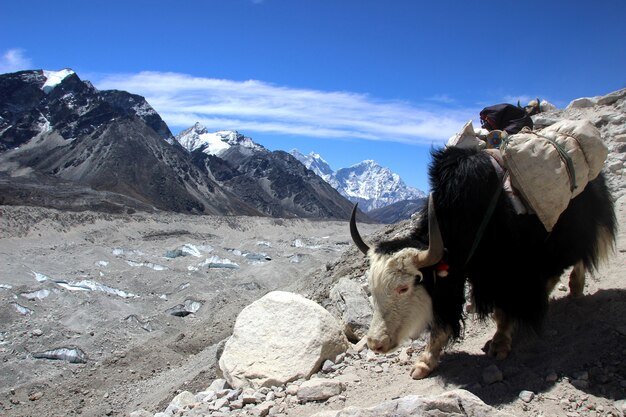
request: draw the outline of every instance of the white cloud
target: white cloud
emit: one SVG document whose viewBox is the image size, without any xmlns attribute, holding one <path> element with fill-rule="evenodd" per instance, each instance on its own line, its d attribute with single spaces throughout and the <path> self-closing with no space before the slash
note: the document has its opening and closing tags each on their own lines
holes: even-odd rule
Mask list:
<svg viewBox="0 0 626 417">
<path fill-rule="evenodd" d="M 236 129 L 248 134 L 256 132 L 324 138 L 349 138 L 429 144 L 445 140 L 457 131 L 475 111 L 461 110 L 434 106 L 422 107 L 407 102 L 377 99 L 364 94 L 339 91 L 331 92 L 283 87 L 255 80 L 240 81 L 197 77 L 176 73 L 143 72 L 136 74 L 120 74 L 101 76 L 93 82 L 99 89 L 119 89 L 143 95 L 171 127 L 186 128 L 198 121 L 210 129 Z"/>
<path fill-rule="evenodd" d="M 0 58 L 0 73 L 9 73 L 32 68 L 31 67 L 31 60 L 24 56 L 24 51 L 21 49 L 10 49 L 5 52 Z"/>
</svg>

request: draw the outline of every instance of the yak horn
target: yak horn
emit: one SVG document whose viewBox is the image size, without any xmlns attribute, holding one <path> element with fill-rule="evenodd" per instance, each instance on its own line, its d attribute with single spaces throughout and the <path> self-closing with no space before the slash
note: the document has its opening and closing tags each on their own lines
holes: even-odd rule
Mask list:
<svg viewBox="0 0 626 417">
<path fill-rule="evenodd" d="M 356 223 L 356 214 L 358 203 L 356 203 L 352 211 L 350 222 L 350 230 L 352 239 L 355 244 L 363 254 L 367 255 L 370 248 L 363 240 L 360 235 L 357 228 Z"/>
<path fill-rule="evenodd" d="M 417 268 L 421 268 L 431 266 L 439 262 L 443 258 L 444 250 L 443 240 L 437 219 L 434 205 L 433 196 L 432 192 L 429 196 L 428 207 L 429 231 L 429 246 L 427 250 L 420 252 L 415 256 L 414 263 Z"/>
</svg>

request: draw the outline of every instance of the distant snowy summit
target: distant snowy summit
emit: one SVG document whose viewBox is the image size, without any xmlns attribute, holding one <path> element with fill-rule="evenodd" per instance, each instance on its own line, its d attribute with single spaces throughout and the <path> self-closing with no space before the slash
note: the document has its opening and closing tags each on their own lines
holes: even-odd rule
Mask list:
<svg viewBox="0 0 626 417">
<path fill-rule="evenodd" d="M 233 146 L 240 146 L 254 150 L 265 150 L 264 147 L 254 142 L 252 139 L 241 134 L 236 131 L 229 131 L 225 130 L 214 132 L 209 132 L 206 127 L 199 123 L 195 123 L 193 126 L 177 134 L 175 138 L 182 146 L 190 152 L 200 150 L 206 154 L 218 156 Z"/>
<path fill-rule="evenodd" d="M 360 204 L 360 208 L 366 212 L 393 204 L 401 201 L 422 199 L 427 196 L 423 191 L 406 185 L 399 175 L 371 160 L 367 160 L 350 167 L 333 171 L 326 161 L 318 154 L 313 152 L 306 156 L 294 148 L 290 153 L 307 167 L 321 177 L 352 202 Z"/>
</svg>

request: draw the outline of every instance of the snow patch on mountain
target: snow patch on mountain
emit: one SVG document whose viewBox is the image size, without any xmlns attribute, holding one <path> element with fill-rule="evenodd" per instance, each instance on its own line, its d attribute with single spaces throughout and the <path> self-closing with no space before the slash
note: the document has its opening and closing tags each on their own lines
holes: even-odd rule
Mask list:
<svg viewBox="0 0 626 417">
<path fill-rule="evenodd" d="M 252 139 L 241 134 L 235 131 L 229 131 L 225 130 L 214 132 L 209 132 L 206 127 L 198 122 L 191 127 L 179 133 L 175 138 L 182 146 L 190 152 L 200 149 L 204 153 L 218 156 L 225 151 L 233 146 L 240 146 L 255 150 L 263 150 L 264 148 L 252 141 Z"/>
<path fill-rule="evenodd" d="M 425 198 L 426 194 L 418 189 L 406 185 L 399 175 L 371 160 L 367 160 L 350 167 L 333 171 L 325 160 L 319 154 L 313 153 L 305 155 L 294 149 L 290 153 L 341 193 L 352 202 L 359 203 L 362 210 L 367 211 L 387 206 L 400 201 Z"/>
<path fill-rule="evenodd" d="M 290 151 L 291 156 L 292 155 L 302 163 L 309 169 L 313 171 L 327 182 L 330 183 L 334 175 L 334 172 L 326 161 L 319 154 L 312 152 L 310 154 L 306 155 L 303 154 L 296 149 Z"/>
<path fill-rule="evenodd" d="M 58 85 L 62 83 L 64 79 L 73 74 L 74 74 L 74 71 L 68 68 L 58 71 L 51 71 L 43 70 L 43 74 L 46 80 L 41 89 L 47 94 L 51 91 Z"/>
</svg>

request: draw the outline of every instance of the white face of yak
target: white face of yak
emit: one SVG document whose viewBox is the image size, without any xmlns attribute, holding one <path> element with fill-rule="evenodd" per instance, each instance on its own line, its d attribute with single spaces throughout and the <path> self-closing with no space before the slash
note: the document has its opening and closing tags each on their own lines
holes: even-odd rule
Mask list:
<svg viewBox="0 0 626 417">
<path fill-rule="evenodd" d="M 408 338 L 417 338 L 431 323 L 433 318 L 432 301 L 425 288 L 421 285 L 414 285 L 422 280 L 422 272 L 415 267 L 413 260 L 418 251 L 412 248 L 406 248 L 392 255 L 382 255 L 370 252 L 369 286 L 372 293 L 374 312 L 367 339 L 369 348 L 377 352 L 387 352 L 397 347 L 399 343 Z"/>
</svg>

